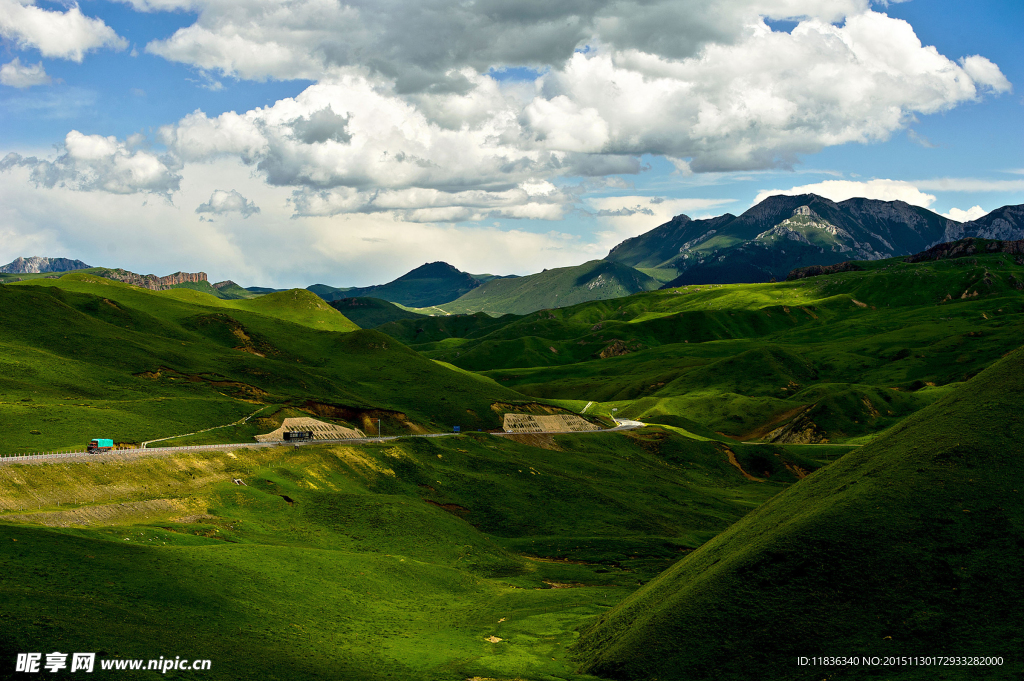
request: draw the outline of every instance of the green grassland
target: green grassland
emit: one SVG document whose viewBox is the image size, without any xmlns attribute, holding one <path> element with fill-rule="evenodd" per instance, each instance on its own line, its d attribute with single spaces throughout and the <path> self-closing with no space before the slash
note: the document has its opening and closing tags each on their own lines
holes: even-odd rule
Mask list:
<svg viewBox="0 0 1024 681">
<path fill-rule="evenodd" d="M 582 627 L 678 559 L 737 520 L 817 464 L 773 446 L 733 445 L 737 464 L 761 477 L 750 481 L 730 462 L 722 444 L 690 440 L 659 427 L 633 433 L 550 436 L 519 441 L 480 434 L 443 438 L 412 438 L 371 445 L 316 445 L 27 466 L 0 466 L 0 659 L 28 650 L 95 651 L 105 657 L 150 658 L 162 655 L 212 659 L 212 671 L 179 678 L 248 679 L 583 679 L 566 651 Z"/>
<path fill-rule="evenodd" d="M 4 454 L 80 447 L 96 436 L 130 444 L 233 423 L 268 405 L 284 405 L 362 428 L 365 419 L 383 418 L 386 432 L 448 430 L 455 424 L 468 428 L 496 428 L 500 417 L 490 408 L 493 403 L 523 401 L 523 396 L 488 380 L 430 361 L 383 334 L 360 329 L 312 293 L 300 290 L 277 292 L 249 300 L 223 300 L 185 287 L 156 292 L 77 272 L 57 279 L 34 280 L 0 287 L 0 428 L 4 433 Z"/>
<path fill-rule="evenodd" d="M 1016 652 L 1024 645 L 1024 570 L 1020 559 L 1024 545 L 1024 506 L 1021 487 L 1024 422 L 1017 415 L 1024 382 L 1024 351 L 1018 350 L 870 443 L 798 482 L 691 554 L 594 623 L 575 647 L 584 671 L 615 679 L 850 679 L 1022 678 L 1024 663 Z M 1001 656 L 1003 666 L 958 669 L 921 666 L 798 667 L 797 656 Z"/>
<path fill-rule="evenodd" d="M 557 268 L 522 277 L 492 279 L 466 293 L 454 301 L 436 305 L 436 309 L 449 313 L 466 313 L 485 312 L 491 315 L 524 314 L 538 310 L 568 306 L 586 301 L 616 298 L 640 291 L 657 289 L 661 284 L 651 277 L 628 266 L 607 261 L 596 260 L 572 267 Z"/>
<path fill-rule="evenodd" d="M 407 320 L 426 319 L 426 316 L 406 309 L 383 299 L 368 297 L 347 297 L 329 301 L 332 306 L 361 328 L 374 328 L 386 323 L 401 320 Z"/>
<path fill-rule="evenodd" d="M 699 286 L 636 294 L 628 297 L 496 319 L 480 315 L 389 323 L 379 328 L 427 356 L 480 372 L 519 392 L 545 399 L 586 399 L 610 403 L 628 417 L 655 421 L 665 415 L 686 417 L 717 433 L 743 439 L 769 437 L 790 441 L 863 442 L 928 404 L 1018 346 L 1024 334 L 1024 267 L 999 254 L 911 265 L 899 259 L 860 263 L 865 270 L 779 283 Z"/>
</svg>

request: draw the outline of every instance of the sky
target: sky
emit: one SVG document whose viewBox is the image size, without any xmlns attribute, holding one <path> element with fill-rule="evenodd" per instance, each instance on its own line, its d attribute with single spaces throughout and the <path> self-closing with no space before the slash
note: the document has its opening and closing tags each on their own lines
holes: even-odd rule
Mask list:
<svg viewBox="0 0 1024 681">
<path fill-rule="evenodd" d="M 0 265 L 20 256 L 66 257 L 147 274 L 197 270 L 247 286 L 359 286 L 384 283 L 425 262 L 442 260 L 471 273 L 526 274 L 603 257 L 612 246 L 683 213 L 695 218 L 742 212 L 772 194 L 813 192 L 837 201 L 856 196 L 905 201 L 963 221 L 1024 200 L 1024 38 L 1024 4 L 1016 0 L 887 0 L 290 0 L 139 0 L 64 2 L 0 0 Z"/>
</svg>

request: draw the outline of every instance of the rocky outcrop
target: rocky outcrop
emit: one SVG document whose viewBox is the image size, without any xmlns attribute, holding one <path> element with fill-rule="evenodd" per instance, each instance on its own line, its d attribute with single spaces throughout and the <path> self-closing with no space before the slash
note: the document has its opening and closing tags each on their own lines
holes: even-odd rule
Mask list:
<svg viewBox="0 0 1024 681">
<path fill-rule="evenodd" d="M 88 268 L 91 266 L 79 260 L 74 260 L 66 258 L 54 258 L 34 256 L 27 258 L 19 257 L 7 265 L 0 267 L 0 273 L 13 273 L 17 274 L 62 272 Z"/>
<path fill-rule="evenodd" d="M 165 290 L 177 284 L 208 282 L 207 274 L 203 272 L 194 273 L 178 272 L 162 277 L 154 275 L 141 275 L 121 269 L 114 269 L 101 272 L 101 276 L 132 285 L 153 290 Z"/>
<path fill-rule="evenodd" d="M 226 280 L 212 284 L 212 287 L 217 290 L 220 290 L 227 287 L 232 286 L 239 286 L 231 280 Z"/>
<path fill-rule="evenodd" d="M 853 262 L 848 261 L 833 265 L 825 266 L 819 266 L 817 265 L 794 269 L 788 273 L 786 280 L 789 281 L 830 274 L 852 271 L 861 271 L 864 269 Z"/>
<path fill-rule="evenodd" d="M 1015 255 L 1024 254 L 1024 240 L 1008 241 L 990 241 L 982 239 L 967 238 L 950 243 L 940 243 L 922 252 L 908 256 L 903 260 L 910 263 L 965 257 L 987 253 L 1003 253 Z"/>
</svg>

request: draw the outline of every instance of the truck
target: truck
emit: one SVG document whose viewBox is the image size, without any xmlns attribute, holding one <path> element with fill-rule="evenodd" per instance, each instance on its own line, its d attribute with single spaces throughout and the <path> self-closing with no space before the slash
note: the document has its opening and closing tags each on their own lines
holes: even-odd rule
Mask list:
<svg viewBox="0 0 1024 681">
<path fill-rule="evenodd" d="M 87 447 L 87 452 L 92 453 L 109 451 L 113 449 L 114 445 L 112 439 L 106 438 L 98 438 L 92 440 Z"/>
</svg>

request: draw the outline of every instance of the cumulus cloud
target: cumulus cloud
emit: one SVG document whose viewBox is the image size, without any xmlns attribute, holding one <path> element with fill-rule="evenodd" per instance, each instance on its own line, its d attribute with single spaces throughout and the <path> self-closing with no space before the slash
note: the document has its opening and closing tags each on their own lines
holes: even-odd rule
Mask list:
<svg viewBox="0 0 1024 681">
<path fill-rule="evenodd" d="M 296 0 L 285 4 L 199 0 L 123 0 L 142 11 L 186 10 L 197 14 L 196 22 L 146 46 L 148 51 L 210 73 L 251 79 L 306 78 L 317 81 L 297 96 L 247 111 L 210 116 L 198 110 L 158 132 L 167 155 L 124 149 L 104 158 L 151 160 L 155 186 L 166 192 L 184 164 L 239 158 L 271 186 L 291 189 L 289 205 L 297 217 L 386 212 L 408 221 L 446 222 L 498 218 L 560 219 L 577 204 L 583 190 L 555 189 L 538 195 L 527 187 L 566 185 L 565 178 L 642 173 L 644 154 L 666 156 L 680 174 L 790 167 L 800 156 L 839 144 L 885 140 L 922 114 L 941 112 L 989 93 L 1008 92 L 1009 84 L 996 65 L 977 54 L 955 62 L 920 41 L 909 24 L 871 10 L 869 0 L 568 0 L 558 3 L 486 0 L 456 5 L 438 0 L 353 0 L 342 5 L 331 0 Z M 85 189 L 104 189 L 103 172 L 123 177 L 117 165 L 66 157 L 40 167 L 39 175 Z M 491 75 L 508 66 L 531 66 L 534 80 L 496 78 Z M 113 181 L 116 190 L 155 191 L 141 179 Z M 791 31 L 772 31 L 766 19 L 789 19 L 798 23 Z M 930 196 L 902 192 L 920 204 Z"/>
<path fill-rule="evenodd" d="M 732 42 L 742 35 L 746 22 L 757 16 L 784 19 L 815 17 L 831 22 L 867 8 L 867 0 L 569 0 L 541 4 L 532 0 L 483 0 L 458 4 L 440 0 L 350 0 L 342 4 L 323 0 L 297 0 L 281 5 L 247 0 L 229 3 L 209 0 L 125 0 L 140 10 L 185 9 L 199 13 L 196 22 L 146 46 L 148 51 L 168 59 L 243 78 L 319 78 L 336 67 L 363 66 L 396 80 L 399 91 L 460 92 L 467 87 L 460 69 L 467 66 L 482 74 L 494 66 L 559 64 L 584 44 L 602 44 L 680 59 L 695 56 L 708 42 Z"/>
<path fill-rule="evenodd" d="M 978 55 L 974 55 L 959 60 L 964 70 L 978 85 L 998 93 L 1012 92 L 1012 85 L 1000 70 L 998 66 L 985 57 Z"/>
<path fill-rule="evenodd" d="M 444 260 L 463 270 L 526 274 L 545 268 L 568 266 L 605 254 L 591 240 L 552 230 L 501 229 L 487 225 L 409 224 L 388 213 L 354 213 L 332 216 L 295 216 L 287 201 L 291 188 L 269 186 L 239 161 L 225 158 L 186 166 L 174 202 L 152 200 L 150 195 L 83 192 L 59 185 L 49 188 L 28 181 L 32 168 L 12 167 L 10 181 L 0 182 L 0 254 L 5 254 L 4 263 L 26 253 L 67 253 L 92 264 L 162 274 L 183 270 L 209 272 L 211 280 L 232 279 L 246 285 L 305 287 L 317 281 L 338 286 L 368 285 L 386 282 L 428 261 Z M 249 220 L 216 218 L 214 222 L 198 220 L 193 208 L 211 198 L 211 186 L 229 187 L 247 197 L 259 197 L 260 215 Z"/>
<path fill-rule="evenodd" d="M 66 136 L 61 154 L 52 161 L 10 152 L 0 163 L 0 172 L 19 167 L 30 168 L 30 180 L 38 186 L 50 188 L 58 186 L 80 191 L 102 191 L 115 194 L 130 194 L 143 192 L 167 195 L 178 189 L 180 181 L 180 166 L 175 159 L 167 156 L 159 156 L 147 150 L 134 148 L 133 143 L 140 142 L 138 138 L 121 141 L 112 136 L 86 135 L 73 129 Z"/>
<path fill-rule="evenodd" d="M 236 190 L 227 191 L 218 189 L 213 192 L 208 201 L 201 204 L 194 210 L 198 214 L 208 213 L 221 214 L 236 212 L 240 213 L 243 218 L 247 218 L 254 214 L 259 214 L 260 208 L 254 202 L 247 199 Z"/>
<path fill-rule="evenodd" d="M 76 3 L 64 12 L 47 10 L 35 6 L 32 1 L 0 0 L 0 36 L 13 41 L 22 49 L 35 48 L 45 57 L 61 58 L 81 62 L 88 51 L 105 47 L 123 50 L 129 43 L 101 20 L 83 15 Z"/>
<path fill-rule="evenodd" d="M 52 80 L 46 73 L 41 61 L 35 65 L 29 64 L 22 64 L 18 57 L 10 62 L 0 66 L 0 84 L 22 89 L 38 85 L 49 84 Z"/>
<path fill-rule="evenodd" d="M 837 202 L 857 197 L 888 201 L 902 201 L 909 204 L 928 208 L 936 201 L 936 197 L 920 191 L 919 184 L 887 179 L 876 179 L 867 181 L 832 180 L 785 189 L 761 190 L 754 199 L 754 206 L 770 196 L 781 195 L 790 195 L 815 194 Z"/>
<path fill-rule="evenodd" d="M 960 222 L 966 222 L 979 219 L 989 212 L 985 210 L 979 205 L 976 205 L 966 210 L 956 208 L 951 208 L 949 212 L 941 214 L 945 217 Z"/>
<path fill-rule="evenodd" d="M 261 155 L 260 168 L 272 183 L 320 187 L 374 185 L 436 186 L 443 176 L 463 188 L 494 182 L 499 172 L 549 178 L 555 175 L 637 172 L 643 153 L 669 156 L 681 173 L 759 169 L 791 165 L 800 156 L 832 145 L 883 140 L 905 127 L 914 115 L 939 112 L 978 98 L 982 89 L 1000 90 L 996 65 L 971 57 L 960 65 L 921 43 L 908 23 L 863 9 L 838 26 L 818 16 L 804 19 L 790 32 L 772 31 L 761 17 L 752 16 L 721 42 L 703 42 L 698 55 L 680 58 L 644 51 L 631 40 L 576 52 L 540 75 L 534 83 L 501 83 L 469 66 L 447 71 L 444 78 L 461 82 L 460 88 L 405 93 L 398 76 L 368 75 L 367 67 L 314 71 L 321 80 L 298 97 L 242 114 L 231 113 L 212 120 L 199 112 L 164 132 L 188 158 L 235 150 L 242 157 Z M 800 3 L 792 4 L 787 14 L 800 16 Z"/>
</svg>

